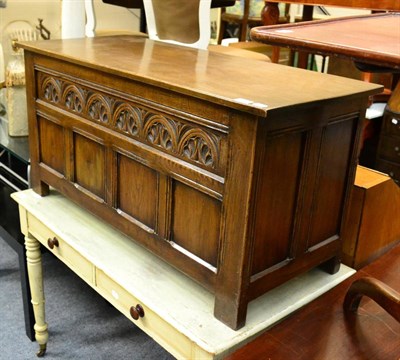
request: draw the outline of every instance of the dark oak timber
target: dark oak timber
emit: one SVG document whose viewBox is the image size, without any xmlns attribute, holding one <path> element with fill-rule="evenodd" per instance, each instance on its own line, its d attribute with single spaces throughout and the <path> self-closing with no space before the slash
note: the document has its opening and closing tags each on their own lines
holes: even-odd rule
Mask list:
<svg viewBox="0 0 400 360">
<path fill-rule="evenodd" d="M 251 35 L 252 40 L 262 42 L 276 46 L 287 47 L 294 50 L 309 52 L 326 56 L 334 56 L 352 60 L 361 64 L 374 65 L 383 68 L 388 72 L 400 69 L 399 55 L 400 57 L 399 40 L 400 13 L 390 13 L 334 18 L 309 22 L 304 22 L 252 28 Z M 374 70 L 368 69 L 369 72 Z"/>
<path fill-rule="evenodd" d="M 340 251 L 341 229 L 351 186 L 354 180 L 358 143 L 368 96 L 381 90 L 377 85 L 221 54 L 173 46 L 133 37 L 124 36 L 73 40 L 60 40 L 24 43 L 27 72 L 33 190 L 45 196 L 50 185 L 108 222 L 210 290 L 215 293 L 215 316 L 233 329 L 244 326 L 248 302 L 300 273 L 327 262 L 335 269 Z"/>
<path fill-rule="evenodd" d="M 280 2 L 292 4 L 300 4 L 304 5 L 302 20 L 307 21 L 313 20 L 313 6 L 323 6 L 342 7 L 351 8 L 380 11 L 400 11 L 400 0 L 321 0 L 317 1 L 313 0 L 265 0 L 265 5 L 261 14 L 264 25 L 274 25 L 278 23 L 279 16 L 280 9 L 279 11 L 278 3 Z"/>
</svg>

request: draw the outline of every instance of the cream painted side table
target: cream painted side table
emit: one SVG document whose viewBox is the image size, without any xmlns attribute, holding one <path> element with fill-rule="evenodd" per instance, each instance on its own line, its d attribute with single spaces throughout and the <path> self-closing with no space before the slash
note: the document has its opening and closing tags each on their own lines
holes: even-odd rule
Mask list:
<svg viewBox="0 0 400 360">
<path fill-rule="evenodd" d="M 100 220 L 55 191 L 51 191 L 49 196 L 41 197 L 30 189 L 12 194 L 13 199 L 19 204 L 21 225 L 26 241 L 28 270 L 36 323 L 35 325 L 36 339 L 40 346 L 39 355 L 44 355 L 48 338 L 48 327 L 45 319 L 44 296 L 40 244 L 44 245 L 102 296 L 174 356 L 180 359 L 220 359 L 246 343 L 270 326 L 297 309 L 330 289 L 354 273 L 354 270 L 343 265 L 336 274 L 330 275 L 317 268 L 274 289 L 250 303 L 246 326 L 237 331 L 231 329 L 213 317 L 214 296 L 192 280 L 129 239 L 104 222 Z"/>
</svg>

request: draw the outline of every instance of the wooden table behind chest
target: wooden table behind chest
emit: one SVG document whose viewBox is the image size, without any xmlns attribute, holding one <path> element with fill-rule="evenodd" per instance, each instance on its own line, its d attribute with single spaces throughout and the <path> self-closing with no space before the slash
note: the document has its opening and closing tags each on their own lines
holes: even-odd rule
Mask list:
<svg viewBox="0 0 400 360">
<path fill-rule="evenodd" d="M 50 185 L 110 223 L 215 293 L 215 316 L 232 328 L 244 326 L 248 302 L 296 275 L 329 260 L 334 269 L 340 248 L 340 231 L 349 186 L 354 179 L 358 136 L 368 94 L 378 91 L 378 86 L 339 78 L 330 81 L 329 97 L 325 93 L 323 75 L 274 65 L 217 54 L 153 43 L 148 40 L 123 37 L 44 42 L 24 44 L 28 90 L 32 184 L 36 192 L 46 196 Z M 288 76 L 294 87 L 281 82 Z"/>
</svg>

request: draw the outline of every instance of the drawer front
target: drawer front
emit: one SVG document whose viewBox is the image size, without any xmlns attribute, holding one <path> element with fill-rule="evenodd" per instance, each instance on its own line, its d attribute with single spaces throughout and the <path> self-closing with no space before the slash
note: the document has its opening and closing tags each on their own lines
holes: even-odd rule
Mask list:
<svg viewBox="0 0 400 360">
<path fill-rule="evenodd" d="M 99 293 L 121 312 L 168 351 L 178 358 L 186 359 L 193 358 L 199 358 L 203 359 L 212 358 L 212 356 L 194 344 L 185 336 L 175 328 L 169 324 L 159 315 L 150 309 L 142 302 L 114 281 L 102 271 L 96 268 L 96 288 Z M 131 317 L 130 310 L 132 306 L 136 307 L 138 304 L 143 308 L 144 316 L 140 317 L 136 320 Z"/>
<path fill-rule="evenodd" d="M 379 151 L 378 149 L 379 156 L 385 159 L 393 162 L 400 163 L 400 137 L 385 136 L 383 135 L 380 140 Z"/>
<path fill-rule="evenodd" d="M 384 119 L 384 132 L 389 135 L 400 136 L 400 114 L 390 113 L 392 112 L 387 112 Z"/>
<path fill-rule="evenodd" d="M 93 276 L 94 274 L 94 266 L 86 259 L 70 246 L 59 236 L 50 230 L 37 219 L 32 214 L 28 213 L 28 222 L 29 226 L 28 231 L 42 244 L 84 280 L 88 283 L 93 286 L 94 282 Z M 54 245 L 52 250 L 49 245 L 49 239 L 52 240 L 57 239 L 58 245 Z"/>
<path fill-rule="evenodd" d="M 392 163 L 382 160 L 377 160 L 376 166 L 377 170 L 378 170 L 389 175 L 396 183 L 400 184 L 400 165 Z"/>
</svg>

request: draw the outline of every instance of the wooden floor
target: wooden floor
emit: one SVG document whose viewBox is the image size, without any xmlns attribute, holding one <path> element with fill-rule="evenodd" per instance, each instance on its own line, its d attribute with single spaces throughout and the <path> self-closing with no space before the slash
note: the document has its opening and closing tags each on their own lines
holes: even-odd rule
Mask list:
<svg viewBox="0 0 400 360">
<path fill-rule="evenodd" d="M 265 359 L 280 360 L 304 359 L 311 360 L 354 360 L 363 359 L 396 360 L 400 359 L 400 324 L 373 301 L 364 297 L 355 316 L 345 317 L 342 308 L 344 297 L 349 287 L 353 281 L 361 277 L 370 276 L 382 281 L 400 293 L 400 244 L 371 264 L 363 268 L 351 277 L 333 289 L 309 304 L 231 355 L 228 360 L 261 360 Z"/>
</svg>

